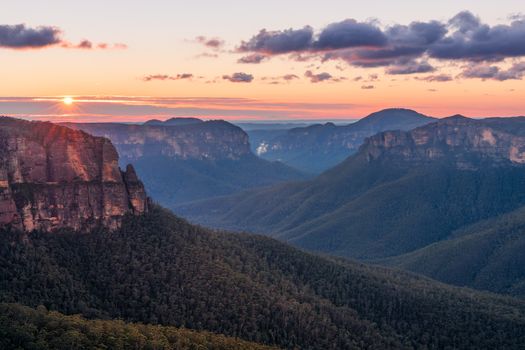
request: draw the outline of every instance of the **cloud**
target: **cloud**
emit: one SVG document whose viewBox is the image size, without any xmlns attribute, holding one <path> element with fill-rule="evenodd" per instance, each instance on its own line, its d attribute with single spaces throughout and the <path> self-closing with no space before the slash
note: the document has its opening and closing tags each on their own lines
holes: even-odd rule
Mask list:
<svg viewBox="0 0 525 350">
<path fill-rule="evenodd" d="M 509 25 L 499 25 L 491 26 L 482 23 L 479 19 L 469 12 L 461 12 L 450 20 L 450 25 L 455 31 L 450 35 L 436 43 L 428 49 L 429 56 L 433 58 L 455 60 L 488 61 L 497 61 L 512 57 L 519 57 L 525 55 L 525 21 L 520 19 L 512 21 Z"/>
<path fill-rule="evenodd" d="M 287 55 L 290 59 L 302 61 L 320 60 L 321 62 L 332 61 L 342 61 L 351 66 L 368 68 L 375 67 L 385 67 L 388 74 L 416 74 L 435 71 L 429 61 L 495 62 L 525 56 L 525 18 L 521 15 L 510 16 L 508 24 L 491 25 L 483 23 L 481 19 L 470 12 L 464 10 L 446 21 L 415 21 L 406 25 L 398 24 L 382 27 L 374 22 L 360 22 L 354 19 L 347 19 L 329 24 L 318 31 L 307 25 L 301 29 L 291 29 L 271 31 L 264 29 L 246 41 L 242 41 L 236 52 L 248 53 L 249 61 L 261 61 L 249 55 L 264 55 L 264 59 L 268 59 L 275 55 Z M 521 76 L 512 71 L 510 77 Z"/>
<path fill-rule="evenodd" d="M 230 75 L 224 75 L 223 74 L 222 79 L 227 80 L 231 82 L 238 83 L 251 83 L 254 79 L 253 75 L 241 72 L 237 72 Z"/>
<path fill-rule="evenodd" d="M 94 44 L 92 41 L 85 39 L 76 44 L 74 44 L 62 39 L 62 32 L 59 28 L 51 26 L 41 26 L 34 28 L 27 27 L 25 24 L 19 24 L 17 25 L 0 25 L 0 48 L 17 49 L 39 49 L 49 47 L 58 46 L 69 49 L 84 49 L 88 50 L 95 49 L 126 49 L 127 45 L 120 43 L 111 44 L 105 43 Z"/>
<path fill-rule="evenodd" d="M 376 87 L 373 85 L 365 85 L 361 86 L 361 89 L 373 89 Z"/>
<path fill-rule="evenodd" d="M 14 49 L 42 48 L 58 44 L 62 42 L 61 35 L 62 34 L 61 30 L 56 27 L 48 26 L 42 26 L 34 28 L 25 27 L 25 24 L 20 24 L 16 25 L 0 25 L 0 47 Z"/>
<path fill-rule="evenodd" d="M 239 63 L 250 64 L 258 64 L 267 59 L 268 57 L 265 55 L 264 55 L 256 53 L 239 58 L 237 62 Z"/>
<path fill-rule="evenodd" d="M 201 44 L 209 48 L 216 50 L 220 49 L 225 43 L 224 41 L 218 38 L 208 38 L 204 36 L 199 36 L 195 38 L 196 42 Z"/>
<path fill-rule="evenodd" d="M 183 74 L 178 74 L 174 76 L 163 74 L 148 75 L 143 77 L 142 80 L 147 82 L 157 80 L 162 80 L 160 81 L 169 80 L 180 80 L 189 79 L 193 78 L 193 74 L 189 73 L 181 73 Z"/>
<path fill-rule="evenodd" d="M 436 69 L 427 62 L 418 62 L 410 60 L 408 61 L 399 63 L 387 68 L 386 73 L 393 75 L 403 75 L 421 73 L 425 73 L 432 72 Z"/>
<path fill-rule="evenodd" d="M 368 46 L 369 47 L 380 47 L 385 45 L 388 39 L 382 31 L 376 26 L 372 24 L 359 22 L 353 19 L 346 19 L 346 20 L 328 25 L 319 35 L 316 41 L 312 43 L 312 48 L 316 50 L 331 50 L 344 48 Z"/>
<path fill-rule="evenodd" d="M 290 81 L 292 80 L 299 79 L 299 77 L 297 75 L 293 74 L 287 74 L 283 76 L 282 75 L 282 79 L 286 81 Z"/>
<path fill-rule="evenodd" d="M 439 74 L 437 75 L 431 75 L 423 77 L 416 77 L 417 81 L 418 80 L 429 82 L 444 82 L 451 81 L 453 80 L 452 76 L 451 76 L 447 74 Z"/>
<path fill-rule="evenodd" d="M 243 41 L 238 48 L 238 52 L 256 52 L 268 54 L 279 54 L 295 52 L 306 50 L 312 45 L 313 31 L 311 26 L 307 26 L 298 30 L 289 29 L 281 31 L 268 31 L 264 29 L 247 41 Z"/>
<path fill-rule="evenodd" d="M 266 77 L 262 77 L 261 80 L 266 81 L 270 80 L 269 84 L 279 84 L 282 82 L 289 82 L 298 79 L 300 79 L 299 76 L 298 76 L 294 74 L 287 74 L 280 76 Z"/>
<path fill-rule="evenodd" d="M 304 73 L 305 77 L 309 78 L 312 83 L 316 83 L 328 80 L 330 80 L 333 78 L 332 75 L 326 72 L 324 72 L 316 74 L 312 73 L 313 72 L 309 70 Z"/>
<path fill-rule="evenodd" d="M 525 75 L 525 62 L 514 63 L 509 69 L 504 70 L 497 66 L 485 64 L 479 64 L 472 66 L 467 67 L 461 74 L 462 77 L 467 78 L 478 78 L 484 80 L 490 79 L 499 81 L 512 80 L 517 80 L 522 79 Z"/>
<path fill-rule="evenodd" d="M 327 72 L 315 73 L 314 74 L 311 70 L 307 70 L 304 75 L 305 77 L 309 78 L 311 83 L 317 83 L 325 81 L 339 82 L 348 79 L 345 77 L 335 77 L 331 74 Z"/>
</svg>

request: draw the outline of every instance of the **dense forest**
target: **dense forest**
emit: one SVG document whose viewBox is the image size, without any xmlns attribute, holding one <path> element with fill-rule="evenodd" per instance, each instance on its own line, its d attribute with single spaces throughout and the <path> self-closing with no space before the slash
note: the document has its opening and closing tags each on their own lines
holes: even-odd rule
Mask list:
<svg viewBox="0 0 525 350">
<path fill-rule="evenodd" d="M 58 350 L 91 349 L 145 349 L 166 350 L 170 349 L 187 350 L 207 349 L 212 350 L 268 350 L 273 348 L 206 332 L 199 332 L 171 327 L 127 323 L 117 320 L 87 320 L 77 315 L 66 316 L 57 312 L 47 310 L 43 305 L 34 309 L 15 304 L 0 304 L 0 349 L 28 349 L 39 350 L 54 349 Z"/>
<path fill-rule="evenodd" d="M 513 295 L 525 298 L 525 236 L 525 206 L 509 213 L 482 221 L 453 232 L 450 238 L 404 255 L 378 261 L 383 264 L 397 267 L 423 274 L 446 283 Z"/>
<path fill-rule="evenodd" d="M 40 305 L 67 314 L 80 314 L 90 319 L 120 318 L 126 321 L 174 326 L 220 333 L 250 341 L 292 349 L 358 349 L 465 348 L 520 349 L 525 345 L 525 301 L 455 288 L 402 272 L 311 255 L 268 238 L 251 235 L 211 231 L 192 225 L 159 208 L 154 208 L 148 215 L 141 217 L 128 217 L 120 230 L 110 233 L 102 228 L 86 235 L 65 230 L 52 234 L 38 233 L 24 234 L 4 229 L 0 236 L 0 301 L 36 307 Z"/>
</svg>

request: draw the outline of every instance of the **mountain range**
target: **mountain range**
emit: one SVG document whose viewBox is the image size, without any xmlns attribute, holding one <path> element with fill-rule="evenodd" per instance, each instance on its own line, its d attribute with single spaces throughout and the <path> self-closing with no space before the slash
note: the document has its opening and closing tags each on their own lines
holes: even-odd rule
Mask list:
<svg viewBox="0 0 525 350">
<path fill-rule="evenodd" d="M 399 109 L 386 109 L 371 114 L 353 123 L 346 125 L 337 125 L 333 123 L 317 124 L 304 127 L 299 127 L 288 130 L 259 132 L 253 131 L 254 147 L 258 155 L 265 159 L 272 160 L 277 160 L 308 173 L 318 174 L 336 165 L 352 154 L 356 152 L 366 138 L 380 132 L 390 130 L 409 130 L 436 120 L 412 110 Z"/>
<path fill-rule="evenodd" d="M 309 250 L 364 260 L 381 261 L 386 258 L 388 263 L 458 284 L 521 295 L 525 271 L 511 266 L 520 262 L 511 242 L 507 245 L 510 255 L 498 250 L 505 240 L 513 239 L 518 247 L 521 237 L 517 229 L 509 229 L 506 235 L 496 234 L 493 228 L 478 236 L 466 235 L 456 238 L 457 231 L 470 226 L 488 219 L 497 228 L 500 215 L 512 212 L 525 205 L 525 118 L 498 118 L 477 120 L 454 116 L 408 131 L 387 131 L 368 138 L 356 154 L 313 180 L 283 184 L 226 197 L 194 203 L 177 208 L 176 212 L 204 225 L 263 233 Z M 509 274 L 486 275 L 501 281 L 495 283 L 476 283 L 474 276 L 482 271 L 484 264 L 512 270 Z M 466 278 L 453 278 L 454 264 L 460 265 L 464 256 L 474 259 L 465 272 L 471 274 Z M 468 250 L 454 261 L 459 250 L 443 252 L 445 248 L 456 248 L 459 240 L 464 248 L 469 242 L 480 250 Z M 483 251 L 482 236 L 487 246 L 489 235 L 500 243 L 492 248 L 493 254 Z M 495 260 L 489 263 L 483 261 L 488 255 Z M 443 260 L 451 265 L 449 269 L 442 265 Z M 441 260 L 432 260 L 430 252 Z M 472 242 L 472 237 L 477 237 L 476 245 Z"/>
<path fill-rule="evenodd" d="M 0 344 L 7 347 L 53 348 L 56 344 L 65 347 L 126 347 L 127 343 L 139 347 L 179 348 L 204 346 L 221 349 L 259 349 L 261 344 L 289 349 L 349 349 L 482 348 L 521 349 L 525 343 L 525 302 L 520 299 L 453 287 L 406 272 L 308 253 L 267 237 L 207 229 L 194 225 L 149 202 L 147 209 L 140 213 L 130 210 L 119 213 L 118 226 L 102 220 L 82 231 L 77 229 L 75 221 L 66 221 L 59 227 L 40 226 L 33 230 L 3 222 L 0 228 Z M 93 157 L 73 158 L 76 140 L 66 135 L 80 135 L 89 142 L 99 143 L 101 139 L 64 127 L 36 122 L 31 123 L 9 120 L 14 132 L 35 137 L 45 135 L 47 140 L 61 140 L 62 147 L 46 147 L 46 159 L 66 159 L 65 164 L 75 164 L 74 170 L 81 174 L 83 169 L 115 169 L 116 158 L 104 158 L 106 153 L 116 154 L 109 140 L 102 141 L 106 146 L 91 149 Z M 385 144 L 378 141 L 394 138 L 381 136 L 366 152 L 369 161 L 380 159 Z M 73 211 L 85 198 L 56 197 L 55 206 Z M 24 165 L 32 148 L 26 148 L 27 152 L 11 152 L 13 167 Z M 75 177 L 61 181 L 64 186 L 85 186 L 81 178 Z M 513 158 L 520 159 L 521 146 L 513 142 Z M 113 187 L 101 186 L 101 196 L 111 195 Z M 463 167 L 465 159 L 461 157 L 454 165 Z M 492 136 L 498 141 L 501 136 L 494 128 Z M 29 168 L 39 165 L 39 157 Z M 39 133 L 50 128 L 55 132 Z"/>
<path fill-rule="evenodd" d="M 132 163 L 151 196 L 158 202 L 167 207 L 172 207 L 176 204 L 233 193 L 249 188 L 269 185 L 279 182 L 306 178 L 303 173 L 279 162 L 262 160 L 251 152 L 247 134 L 240 128 L 224 121 L 205 121 L 195 118 L 173 118 L 163 122 L 152 120 L 142 125 L 107 123 L 72 123 L 62 124 L 68 127 L 79 129 L 94 135 L 109 138 L 115 146 L 120 156 L 121 163 Z"/>
</svg>

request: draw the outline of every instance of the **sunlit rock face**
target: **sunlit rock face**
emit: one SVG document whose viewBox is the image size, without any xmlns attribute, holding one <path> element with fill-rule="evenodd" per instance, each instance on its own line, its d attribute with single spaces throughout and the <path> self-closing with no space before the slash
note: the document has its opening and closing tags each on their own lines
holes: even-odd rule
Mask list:
<svg viewBox="0 0 525 350">
<path fill-rule="evenodd" d="M 500 164 L 519 165 L 525 163 L 525 134 L 521 127 L 525 121 L 520 118 L 495 120 L 496 118 L 484 120 L 476 120 L 458 116 L 454 116 L 407 132 L 399 131 L 389 131 L 381 133 L 369 138 L 362 147 L 362 151 L 367 153 L 368 160 L 377 159 L 383 157 L 393 157 L 415 162 L 426 162 L 434 160 L 446 160 L 454 162 L 458 168 L 471 169 L 476 169 L 480 166 L 496 166 Z M 517 126 L 512 129 L 511 124 Z"/>
<path fill-rule="evenodd" d="M 0 226 L 8 225 L 28 231 L 35 230 L 51 231 L 66 227 L 81 231 L 100 225 L 115 229 L 119 227 L 122 217 L 129 213 L 138 215 L 147 211 L 148 201 L 143 185 L 138 179 L 132 167 L 128 167 L 125 172 L 119 169 L 117 152 L 109 140 L 101 137 L 94 137 L 84 132 L 67 128 L 50 123 L 25 121 L 2 116 L 0 120 Z"/>
</svg>

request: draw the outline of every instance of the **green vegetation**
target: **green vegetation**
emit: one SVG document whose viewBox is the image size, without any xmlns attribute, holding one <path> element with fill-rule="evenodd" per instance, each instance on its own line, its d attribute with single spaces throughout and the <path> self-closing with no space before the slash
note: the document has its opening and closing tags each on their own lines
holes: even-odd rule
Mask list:
<svg viewBox="0 0 525 350">
<path fill-rule="evenodd" d="M 525 233 L 525 206 L 510 213 L 480 222 L 453 233 L 450 239 L 441 241 L 410 253 L 379 262 L 423 274 L 447 283 L 525 297 Z"/>
<path fill-rule="evenodd" d="M 439 349 L 452 348 L 521 349 L 525 344 L 525 301 L 454 288 L 405 273 L 310 255 L 271 239 L 258 236 L 211 231 L 191 225 L 161 209 L 157 208 L 144 217 L 127 217 L 121 230 L 111 233 L 101 230 L 84 235 L 65 231 L 52 234 L 34 233 L 28 235 L 5 230 L 0 233 L 0 301 L 33 306 L 44 305 L 47 309 L 69 314 L 79 313 L 88 318 L 117 318 L 132 322 L 166 325 L 214 332 L 254 342 L 294 349 L 411 349 L 418 348 Z"/>
<path fill-rule="evenodd" d="M 467 225 L 513 210 L 525 204 L 525 169 L 521 167 L 483 167 L 477 170 L 459 170 L 455 165 L 444 162 L 416 165 L 391 158 L 375 162 L 368 162 L 365 155 L 359 154 L 311 181 L 279 185 L 242 194 L 200 202 L 176 208 L 178 214 L 207 226 L 264 233 L 309 250 L 361 259 L 377 259 L 406 253 L 447 238 L 456 230 Z"/>
<path fill-rule="evenodd" d="M 170 349 L 187 350 L 206 349 L 215 350 L 242 349 L 247 350 L 272 349 L 269 347 L 247 342 L 207 332 L 198 332 L 171 327 L 126 323 L 119 320 L 87 320 L 77 315 L 73 316 L 66 316 L 57 312 L 47 310 L 43 305 L 34 309 L 15 304 L 0 304 L 0 348 L 5 350 L 12 349 L 62 349 L 66 350 L 81 349 L 151 349 L 166 350 Z"/>
</svg>

